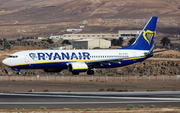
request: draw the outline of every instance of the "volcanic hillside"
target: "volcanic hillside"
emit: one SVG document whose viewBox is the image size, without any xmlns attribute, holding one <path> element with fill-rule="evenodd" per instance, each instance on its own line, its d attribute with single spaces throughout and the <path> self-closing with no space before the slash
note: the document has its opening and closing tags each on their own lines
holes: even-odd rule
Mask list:
<svg viewBox="0 0 180 113">
<path fill-rule="evenodd" d="M 43 33 L 46 37 L 52 33 L 57 35 L 68 28 L 75 28 L 81 24 L 85 24 L 85 26 L 89 27 L 89 32 L 93 32 L 93 27 L 100 28 L 94 31 L 109 32 L 117 32 L 118 29 L 142 29 L 143 27 L 151 16 L 158 16 L 159 18 L 158 23 L 158 27 L 157 32 L 167 33 L 172 34 L 176 34 L 180 33 L 179 26 L 180 28 L 180 17 L 179 19 L 180 11 L 180 0 L 0 0 L 0 28 L 1 38 L 5 37 L 10 38 L 22 36 L 38 36 Z"/>
</svg>

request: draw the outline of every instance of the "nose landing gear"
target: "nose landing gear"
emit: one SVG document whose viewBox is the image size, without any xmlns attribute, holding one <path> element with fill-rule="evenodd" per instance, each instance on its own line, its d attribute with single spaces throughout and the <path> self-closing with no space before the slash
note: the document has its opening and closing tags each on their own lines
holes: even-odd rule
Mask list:
<svg viewBox="0 0 180 113">
<path fill-rule="evenodd" d="M 22 75 L 21 74 L 20 70 L 19 72 L 17 72 L 18 75 Z"/>
</svg>

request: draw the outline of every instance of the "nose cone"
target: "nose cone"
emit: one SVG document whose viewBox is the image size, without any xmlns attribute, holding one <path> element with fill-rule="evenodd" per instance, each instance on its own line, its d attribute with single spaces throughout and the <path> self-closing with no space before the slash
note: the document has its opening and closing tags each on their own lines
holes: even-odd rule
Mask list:
<svg viewBox="0 0 180 113">
<path fill-rule="evenodd" d="M 5 65 L 8 66 L 8 61 L 9 60 L 5 59 L 1 62 Z"/>
</svg>

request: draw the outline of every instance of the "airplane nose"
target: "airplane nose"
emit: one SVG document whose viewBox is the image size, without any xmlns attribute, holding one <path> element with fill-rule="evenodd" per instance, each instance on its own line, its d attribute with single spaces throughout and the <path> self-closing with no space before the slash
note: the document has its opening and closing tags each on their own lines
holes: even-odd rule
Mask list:
<svg viewBox="0 0 180 113">
<path fill-rule="evenodd" d="M 8 66 L 8 64 L 7 59 L 5 59 L 1 62 L 5 65 Z"/>
</svg>

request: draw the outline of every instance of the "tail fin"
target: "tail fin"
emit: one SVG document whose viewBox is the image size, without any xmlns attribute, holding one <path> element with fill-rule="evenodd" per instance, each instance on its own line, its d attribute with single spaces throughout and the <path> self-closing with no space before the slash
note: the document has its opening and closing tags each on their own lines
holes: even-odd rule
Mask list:
<svg viewBox="0 0 180 113">
<path fill-rule="evenodd" d="M 154 36 L 155 35 L 156 25 L 158 17 L 151 17 L 151 18 L 147 24 L 144 28 L 139 36 L 133 44 L 129 46 L 122 48 L 123 49 L 129 49 L 144 50 L 150 50 L 152 48 Z"/>
</svg>

